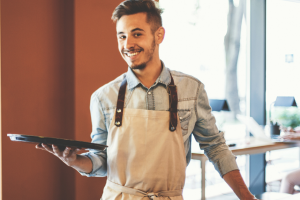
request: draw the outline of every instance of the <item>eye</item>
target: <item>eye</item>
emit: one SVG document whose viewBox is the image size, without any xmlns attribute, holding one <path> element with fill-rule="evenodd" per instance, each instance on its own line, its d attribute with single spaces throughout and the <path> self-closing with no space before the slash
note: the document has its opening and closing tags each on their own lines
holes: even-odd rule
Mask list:
<svg viewBox="0 0 300 200">
<path fill-rule="evenodd" d="M 126 38 L 126 36 L 124 35 L 120 35 L 119 38 L 121 40 Z"/>
<path fill-rule="evenodd" d="M 142 35 L 141 33 L 136 33 L 135 32 L 134 37 L 138 37 Z"/>
</svg>

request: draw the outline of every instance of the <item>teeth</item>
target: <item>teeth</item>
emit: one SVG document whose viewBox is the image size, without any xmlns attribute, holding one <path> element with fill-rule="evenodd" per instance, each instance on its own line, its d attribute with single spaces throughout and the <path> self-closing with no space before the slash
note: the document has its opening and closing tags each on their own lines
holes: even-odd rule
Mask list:
<svg viewBox="0 0 300 200">
<path fill-rule="evenodd" d="M 127 53 L 128 58 L 129 57 L 137 55 L 139 52 L 134 52 L 136 53 Z"/>
</svg>

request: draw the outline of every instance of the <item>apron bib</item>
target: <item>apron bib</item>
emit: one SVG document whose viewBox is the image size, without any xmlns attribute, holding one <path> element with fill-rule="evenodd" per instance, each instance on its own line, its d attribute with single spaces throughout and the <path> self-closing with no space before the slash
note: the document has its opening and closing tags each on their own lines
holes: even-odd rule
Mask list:
<svg viewBox="0 0 300 200">
<path fill-rule="evenodd" d="M 159 111 L 124 108 L 120 111 L 118 107 L 110 125 L 107 141 L 107 182 L 103 192 L 102 200 L 135 200 L 160 199 L 183 200 L 182 193 L 185 181 L 186 159 L 181 129 L 177 114 L 177 98 L 176 101 L 176 123 L 172 124 L 172 113 L 169 111 Z M 121 123 L 115 119 L 118 111 L 122 112 Z M 121 98 L 124 104 L 124 94 Z M 170 100 L 170 104 L 175 103 Z"/>
</svg>

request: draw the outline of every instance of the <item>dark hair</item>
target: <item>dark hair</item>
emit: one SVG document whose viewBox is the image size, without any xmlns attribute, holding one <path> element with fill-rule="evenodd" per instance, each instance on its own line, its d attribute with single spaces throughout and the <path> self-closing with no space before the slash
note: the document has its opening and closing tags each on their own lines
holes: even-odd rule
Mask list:
<svg viewBox="0 0 300 200">
<path fill-rule="evenodd" d="M 162 9 L 157 8 L 153 0 L 125 0 L 117 6 L 113 12 L 112 19 L 115 22 L 119 20 L 123 15 L 130 15 L 143 12 L 147 14 L 147 21 L 151 26 L 151 30 L 153 34 L 158 28 L 162 26 L 162 22 L 161 13 L 163 12 Z"/>
</svg>

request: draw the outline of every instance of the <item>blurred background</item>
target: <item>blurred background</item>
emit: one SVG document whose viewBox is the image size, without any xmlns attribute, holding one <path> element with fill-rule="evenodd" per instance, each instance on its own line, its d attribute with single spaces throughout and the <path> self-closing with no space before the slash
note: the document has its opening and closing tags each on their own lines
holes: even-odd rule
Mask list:
<svg viewBox="0 0 300 200">
<path fill-rule="evenodd" d="M 246 126 L 236 118 L 236 114 L 250 115 L 250 93 L 251 81 L 256 81 L 255 76 L 260 77 L 259 72 L 250 76 L 251 60 L 250 55 L 251 41 L 250 34 L 256 29 L 255 24 L 250 27 L 251 15 L 259 14 L 255 12 L 256 7 L 252 5 L 251 10 L 251 0 L 192 0 L 184 2 L 177 0 L 160 0 L 160 6 L 164 9 L 163 22 L 166 29 L 166 37 L 161 49 L 161 56 L 166 65 L 170 68 L 187 73 L 197 78 L 204 83 L 209 99 L 226 99 L 229 105 L 230 111 L 214 112 L 219 129 L 225 132 L 225 137 L 229 143 L 247 137 L 249 133 Z M 273 118 L 282 126 L 288 128 L 294 120 L 294 128 L 300 126 L 300 110 L 296 107 L 273 107 L 277 96 L 293 96 L 296 102 L 300 102 L 300 93 L 297 89 L 300 85 L 299 77 L 300 71 L 300 26 L 298 26 L 300 18 L 300 1 L 274 0 L 266 0 L 265 5 L 265 18 L 261 17 L 261 21 L 265 20 L 265 67 L 265 85 L 259 85 L 265 92 L 265 103 L 264 125 L 266 125 L 266 133 L 269 134 L 269 117 L 271 112 Z M 266 191 L 279 192 L 281 178 L 287 173 L 299 167 L 299 147 L 269 152 L 265 155 L 267 160 L 266 173 Z M 187 178 L 185 193 L 187 199 L 200 199 L 197 195 L 201 193 L 201 176 L 200 161 L 192 160 L 187 170 Z M 232 192 L 215 171 L 213 165 L 207 161 L 206 196 L 212 197 Z M 249 183 L 249 161 L 248 156 L 237 156 L 237 161 L 244 179 Z M 194 152 L 198 152 L 198 146 L 194 140 L 192 148 Z M 261 59 L 257 57 L 252 59 Z"/>
</svg>

